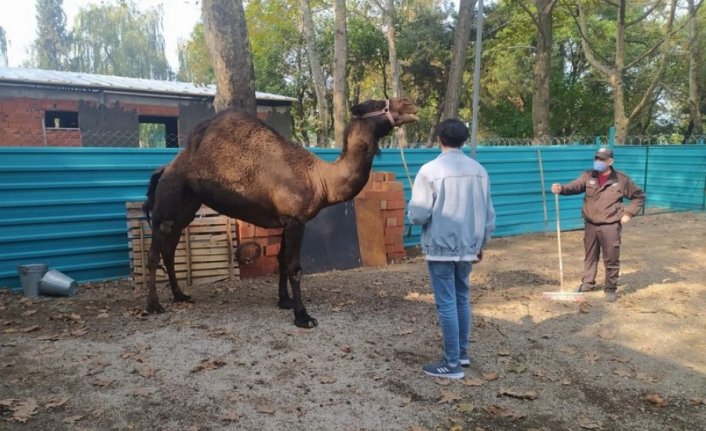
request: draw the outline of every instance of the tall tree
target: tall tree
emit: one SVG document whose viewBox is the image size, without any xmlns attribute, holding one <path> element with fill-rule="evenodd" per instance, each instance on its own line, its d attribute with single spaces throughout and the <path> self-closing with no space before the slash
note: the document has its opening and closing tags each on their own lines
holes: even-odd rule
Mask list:
<svg viewBox="0 0 706 431">
<path fill-rule="evenodd" d="M 343 144 L 345 133 L 345 125 L 347 109 L 347 83 L 346 79 L 347 45 L 346 6 L 346 0 L 334 0 L 334 46 L 333 69 L 333 110 L 334 132 L 334 145 L 340 148 Z"/>
<path fill-rule="evenodd" d="M 659 83 L 664 72 L 667 55 L 671 40 L 676 4 L 676 0 L 670 0 L 668 14 L 664 28 L 663 36 L 649 48 L 636 55 L 631 59 L 627 58 L 626 33 L 628 28 L 641 23 L 653 12 L 662 13 L 659 8 L 662 4 L 662 0 L 655 0 L 653 4 L 645 9 L 638 5 L 639 9 L 633 13 L 634 17 L 628 17 L 628 0 L 620 0 L 616 2 L 606 0 L 607 5 L 616 9 L 613 13 L 615 17 L 615 46 L 611 60 L 600 55 L 595 46 L 595 41 L 590 39 L 590 33 L 586 11 L 582 1 L 578 1 L 578 20 L 584 54 L 596 72 L 608 82 L 613 91 L 613 108 L 614 122 L 616 130 L 615 137 L 616 142 L 623 143 L 627 137 L 630 121 L 638 116 L 650 101 L 654 100 L 654 92 Z M 651 79 L 631 111 L 626 108 L 626 88 L 625 77 L 627 72 L 649 57 L 654 60 L 653 53 L 661 49 L 657 70 L 653 72 Z"/>
<path fill-rule="evenodd" d="M 550 79 L 552 62 L 553 32 L 553 12 L 557 4 L 557 0 L 532 0 L 535 11 L 533 11 L 525 4 L 525 0 L 519 0 L 519 4 L 531 18 L 536 28 L 535 51 L 533 71 L 533 92 L 532 105 L 533 139 L 534 144 L 544 144 L 549 143 L 550 133 Z"/>
<path fill-rule="evenodd" d="M 704 1 L 688 0 L 689 34 L 689 76 L 688 99 L 688 104 L 690 116 L 690 135 L 703 135 L 703 130 L 701 106 L 702 100 L 702 88 L 700 84 L 702 55 L 701 52 L 701 40 L 699 22 L 697 14 L 699 9 Z"/>
<path fill-rule="evenodd" d="M 7 46 L 7 42 L 5 30 L 1 27 L 0 28 L 0 66 L 7 66 L 8 64 Z"/>
<path fill-rule="evenodd" d="M 257 110 L 255 91 L 255 75 L 242 0 L 203 0 L 202 9 L 205 36 L 215 74 L 217 89 L 213 107 L 218 111 L 230 107 L 255 115 Z"/>
<path fill-rule="evenodd" d="M 459 108 L 461 96 L 463 76 L 465 68 L 469 38 L 472 26 L 473 11 L 476 1 L 474 0 L 459 0 L 459 9 L 452 53 L 452 56 L 443 104 L 443 110 L 441 116 L 441 120 L 458 117 Z"/>
<path fill-rule="evenodd" d="M 66 60 L 70 43 L 66 28 L 66 16 L 63 10 L 63 0 L 36 0 L 37 37 L 32 45 L 33 62 L 36 67 L 41 69 L 62 70 Z"/>
<path fill-rule="evenodd" d="M 316 103 L 319 122 L 317 129 L 317 139 L 320 146 L 324 146 L 328 139 L 328 134 L 330 126 L 330 114 L 327 96 L 326 85 L 324 75 L 316 42 L 316 34 L 309 0 L 300 0 L 300 5 L 302 16 L 302 24 L 306 42 L 306 49 L 309 61 L 311 71 L 311 75 L 316 97 Z"/>
<path fill-rule="evenodd" d="M 93 5 L 80 9 L 74 23 L 72 35 L 72 49 L 70 61 L 70 70 L 74 71 L 153 79 L 170 79 L 171 73 L 165 54 L 162 24 L 163 14 L 162 6 L 140 12 L 132 0 L 122 0 L 116 5 Z"/>
</svg>

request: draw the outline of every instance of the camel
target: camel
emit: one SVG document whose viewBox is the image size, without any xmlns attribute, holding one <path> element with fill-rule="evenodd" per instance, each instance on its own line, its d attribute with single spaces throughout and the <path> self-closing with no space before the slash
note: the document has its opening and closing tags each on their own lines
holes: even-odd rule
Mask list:
<svg viewBox="0 0 706 431">
<path fill-rule="evenodd" d="M 332 163 L 326 163 L 298 144 L 290 142 L 255 117 L 228 109 L 197 125 L 189 136 L 187 147 L 167 165 L 156 170 L 151 176 L 143 209 L 148 220 L 153 226 L 152 241 L 148 256 L 148 283 L 147 312 L 152 313 L 164 312 L 155 289 L 155 272 L 162 256 L 175 302 L 192 300 L 178 286 L 174 266 L 175 251 L 183 229 L 190 224 L 202 203 L 222 214 L 265 228 L 283 228 L 278 260 L 279 270 L 279 308 L 293 309 L 295 326 L 309 328 L 317 326 L 317 320 L 308 314 L 302 300 L 300 288 L 301 278 L 300 255 L 305 224 L 324 208 L 354 198 L 367 183 L 375 154 L 379 153 L 378 141 L 397 126 L 418 120 L 416 105 L 405 97 L 385 100 L 370 100 L 351 107 L 352 118 L 347 126 L 340 157 Z M 288 293 L 287 280 L 291 286 L 292 296 Z"/>
</svg>

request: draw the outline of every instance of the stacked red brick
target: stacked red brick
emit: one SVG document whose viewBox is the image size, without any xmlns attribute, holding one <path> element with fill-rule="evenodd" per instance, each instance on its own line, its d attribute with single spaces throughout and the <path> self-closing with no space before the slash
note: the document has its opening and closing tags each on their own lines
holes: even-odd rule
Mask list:
<svg viewBox="0 0 706 431">
<path fill-rule="evenodd" d="M 237 224 L 237 234 L 238 242 L 242 250 L 248 250 L 248 244 L 257 244 L 260 250 L 260 256 L 244 256 L 245 259 L 239 259 L 240 273 L 240 277 L 243 278 L 255 277 L 267 274 L 278 273 L 278 262 L 277 258 L 280 248 L 282 232 L 282 228 L 270 229 L 262 228 L 238 219 Z"/>
<path fill-rule="evenodd" d="M 385 249 L 388 262 L 405 257 L 404 240 L 405 199 L 403 186 L 401 182 L 396 181 L 394 172 L 372 172 L 367 184 L 358 196 L 358 198 L 365 199 L 374 199 L 380 202 L 380 212 L 384 225 L 384 235 Z"/>
</svg>

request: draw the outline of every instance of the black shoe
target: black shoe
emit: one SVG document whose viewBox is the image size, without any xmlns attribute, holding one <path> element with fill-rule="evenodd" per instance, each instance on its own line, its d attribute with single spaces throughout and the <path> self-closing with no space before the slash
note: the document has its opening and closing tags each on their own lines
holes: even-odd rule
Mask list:
<svg viewBox="0 0 706 431">
<path fill-rule="evenodd" d="M 595 284 L 592 284 L 582 283 L 578 290 L 578 292 L 590 292 L 595 290 L 596 288 Z"/>
<path fill-rule="evenodd" d="M 608 289 L 606 290 L 605 291 L 605 301 L 610 302 L 616 302 L 617 298 L 617 295 L 616 290 L 612 289 Z"/>
</svg>

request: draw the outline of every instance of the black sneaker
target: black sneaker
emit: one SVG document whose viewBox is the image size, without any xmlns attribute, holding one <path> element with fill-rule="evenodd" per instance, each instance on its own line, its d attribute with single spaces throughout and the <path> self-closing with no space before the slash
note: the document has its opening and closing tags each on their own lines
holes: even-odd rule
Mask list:
<svg viewBox="0 0 706 431">
<path fill-rule="evenodd" d="M 590 292 L 595 290 L 597 285 L 593 284 L 582 283 L 578 290 L 578 292 Z"/>
<path fill-rule="evenodd" d="M 616 290 L 612 289 L 608 290 L 605 290 L 605 301 L 610 302 L 615 302 L 617 299 L 617 295 Z"/>
</svg>

